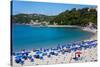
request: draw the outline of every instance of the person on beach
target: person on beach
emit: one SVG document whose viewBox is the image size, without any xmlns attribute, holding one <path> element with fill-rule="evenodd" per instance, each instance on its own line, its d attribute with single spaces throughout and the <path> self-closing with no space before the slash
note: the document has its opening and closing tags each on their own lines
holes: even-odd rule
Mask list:
<svg viewBox="0 0 100 67">
<path fill-rule="evenodd" d="M 73 59 L 76 61 L 78 61 L 81 57 L 82 52 L 78 51 L 79 52 L 75 52 L 75 57 Z"/>
</svg>

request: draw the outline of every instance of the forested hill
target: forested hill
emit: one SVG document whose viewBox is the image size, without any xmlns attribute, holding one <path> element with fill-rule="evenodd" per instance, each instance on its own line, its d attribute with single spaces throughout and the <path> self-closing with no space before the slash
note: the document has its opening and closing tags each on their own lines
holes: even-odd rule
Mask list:
<svg viewBox="0 0 100 67">
<path fill-rule="evenodd" d="M 36 21 L 41 22 L 45 21 L 48 22 L 53 19 L 54 16 L 48 16 L 40 14 L 18 14 L 16 15 L 12 15 L 12 22 L 19 23 L 30 23 L 31 19 L 32 20 L 35 22 Z"/>
<path fill-rule="evenodd" d="M 40 23 L 46 21 L 47 23 L 48 21 L 50 25 L 51 24 L 66 25 L 85 25 L 90 23 L 88 22 L 91 22 L 97 25 L 97 10 L 94 8 L 89 9 L 91 8 L 86 8 L 78 9 L 74 8 L 71 10 L 67 10 L 59 14 L 54 16 L 50 16 L 39 14 L 22 14 L 12 15 L 12 21 L 18 23 L 30 23 L 31 19 L 32 20 L 35 22 L 37 19 L 39 23 L 40 21 Z"/>
</svg>

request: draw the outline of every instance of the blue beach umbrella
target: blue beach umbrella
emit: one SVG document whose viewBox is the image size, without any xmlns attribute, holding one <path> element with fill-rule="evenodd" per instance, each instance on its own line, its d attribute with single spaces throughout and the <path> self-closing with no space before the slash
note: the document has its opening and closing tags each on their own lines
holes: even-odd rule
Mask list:
<svg viewBox="0 0 100 67">
<path fill-rule="evenodd" d="M 21 59 L 23 57 L 21 55 L 17 55 L 15 58 L 17 59 Z"/>
<path fill-rule="evenodd" d="M 25 55 L 21 57 L 25 60 L 29 59 L 28 58 L 28 56 Z"/>
<path fill-rule="evenodd" d="M 92 44 L 89 46 L 93 46 L 94 47 L 98 45 L 96 44 Z"/>
<path fill-rule="evenodd" d="M 39 55 L 41 52 L 40 51 L 36 51 L 36 55 Z"/>
<path fill-rule="evenodd" d="M 22 55 L 26 54 L 24 53 L 26 52 L 21 52 Z"/>
<path fill-rule="evenodd" d="M 26 51 L 28 52 L 25 52 L 25 55 L 28 56 L 30 52 Z"/>
<path fill-rule="evenodd" d="M 22 50 L 24 51 L 21 51 L 22 56 L 23 55 L 27 55 L 27 57 L 30 52 L 28 51 Z"/>
<path fill-rule="evenodd" d="M 42 49 L 44 48 L 40 48 L 40 51 L 44 50 Z"/>
<path fill-rule="evenodd" d="M 94 42 L 90 41 L 88 42 L 86 43 L 89 44 L 93 43 Z"/>
<path fill-rule="evenodd" d="M 33 58 L 29 59 L 32 61 L 30 62 L 34 62 L 34 59 Z"/>
<path fill-rule="evenodd" d="M 97 42 L 94 40 L 92 41 L 88 41 L 85 43 L 89 44 L 93 44 Z"/>
<path fill-rule="evenodd" d="M 17 63 L 20 63 L 21 61 L 21 59 L 15 59 L 16 64 Z"/>
<path fill-rule="evenodd" d="M 44 53 L 43 51 L 43 56 L 47 55 L 47 54 L 46 50 Z"/>
<path fill-rule="evenodd" d="M 54 52 L 56 56 L 58 55 L 58 51 L 56 49 Z"/>
<path fill-rule="evenodd" d="M 76 51 L 77 49 L 77 47 L 74 47 L 69 50 L 73 51 Z"/>
<path fill-rule="evenodd" d="M 80 45 L 77 45 L 74 47 L 79 48 L 80 48 Z"/>
<path fill-rule="evenodd" d="M 29 56 L 28 57 L 31 62 L 34 62 L 34 60 L 31 55 Z"/>
<path fill-rule="evenodd" d="M 46 55 L 49 59 L 51 57 L 50 53 L 51 55 L 51 50 L 47 51 L 46 50 Z"/>
<path fill-rule="evenodd" d="M 39 59 L 40 57 L 41 52 L 40 51 L 36 51 L 34 57 Z"/>
<path fill-rule="evenodd" d="M 82 44 L 80 46 L 81 48 L 85 48 L 83 47 L 86 45 Z"/>
<path fill-rule="evenodd" d="M 31 57 L 33 56 L 28 56 L 29 59 L 33 58 Z"/>
<path fill-rule="evenodd" d="M 87 49 L 87 45 L 81 45 L 82 48 Z"/>
<path fill-rule="evenodd" d="M 22 56 L 17 56 L 16 55 L 15 60 L 16 63 L 20 63 L 21 61 Z"/>
<path fill-rule="evenodd" d="M 66 48 L 70 48 L 71 47 L 67 45 Z"/>
<path fill-rule="evenodd" d="M 41 52 L 39 55 L 40 59 L 43 59 L 43 54 Z"/>
</svg>

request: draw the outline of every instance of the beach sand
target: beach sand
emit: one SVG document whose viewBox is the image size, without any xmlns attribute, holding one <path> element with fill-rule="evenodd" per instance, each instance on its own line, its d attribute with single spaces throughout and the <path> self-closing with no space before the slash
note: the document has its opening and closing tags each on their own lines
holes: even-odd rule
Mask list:
<svg viewBox="0 0 100 67">
<path fill-rule="evenodd" d="M 94 48 L 84 50 L 80 51 L 82 52 L 81 57 L 78 61 L 73 60 L 72 58 L 74 57 L 75 53 L 75 52 L 68 53 L 63 55 L 63 54 L 56 56 L 52 56 L 51 58 L 45 57 L 47 56 L 43 57 L 46 58 L 44 60 L 36 59 L 34 57 L 34 62 L 30 62 L 30 60 L 26 60 L 24 64 L 26 66 L 38 65 L 42 65 L 55 64 L 59 64 L 72 63 L 77 63 L 88 62 L 92 62 L 97 61 L 97 48 L 96 47 Z M 18 64 L 14 62 L 14 58 L 13 61 L 13 66 L 15 67 L 19 66 L 18 67 L 23 65 L 19 64 Z"/>
</svg>

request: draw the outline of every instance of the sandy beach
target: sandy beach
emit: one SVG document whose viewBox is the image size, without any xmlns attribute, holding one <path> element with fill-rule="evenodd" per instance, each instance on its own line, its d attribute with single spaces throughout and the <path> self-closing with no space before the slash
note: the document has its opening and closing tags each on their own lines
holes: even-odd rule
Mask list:
<svg viewBox="0 0 100 67">
<path fill-rule="evenodd" d="M 71 58 L 75 57 L 75 52 L 73 52 L 65 54 L 64 55 L 59 53 L 59 55 L 57 56 L 53 56 L 50 58 L 49 58 L 45 56 L 43 60 L 37 59 L 34 58 L 34 62 L 30 62 L 30 60 L 25 60 L 24 64 L 25 66 L 38 65 L 44 65 L 53 64 L 57 64 L 70 63 L 78 63 L 89 62 L 93 62 L 97 61 L 97 48 L 96 47 L 94 48 L 83 50 L 81 50 L 82 54 L 78 61 L 76 61 L 73 59 Z M 14 59 L 15 60 L 13 57 L 13 66 L 15 67 L 19 66 L 18 67 L 23 65 L 15 63 Z"/>
</svg>

